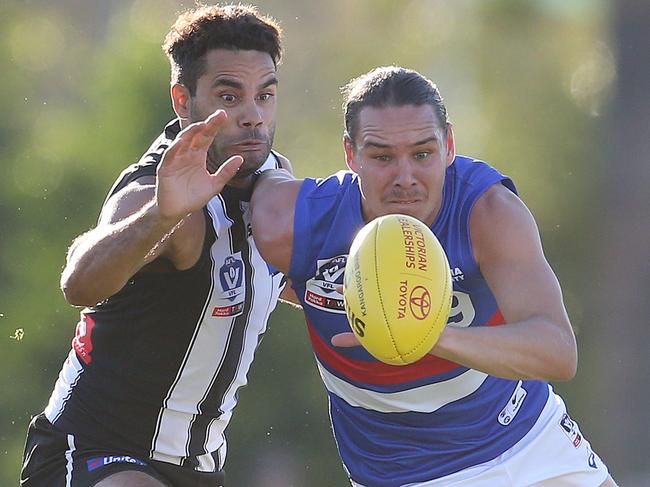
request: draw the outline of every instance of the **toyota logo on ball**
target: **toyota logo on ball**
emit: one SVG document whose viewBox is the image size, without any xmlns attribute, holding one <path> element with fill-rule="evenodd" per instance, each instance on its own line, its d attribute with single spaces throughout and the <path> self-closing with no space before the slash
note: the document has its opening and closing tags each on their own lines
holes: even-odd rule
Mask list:
<svg viewBox="0 0 650 487">
<path fill-rule="evenodd" d="M 411 312 L 416 319 L 421 320 L 425 319 L 429 315 L 431 307 L 431 298 L 427 289 L 422 286 L 417 286 L 411 291 L 409 300 Z"/>
</svg>

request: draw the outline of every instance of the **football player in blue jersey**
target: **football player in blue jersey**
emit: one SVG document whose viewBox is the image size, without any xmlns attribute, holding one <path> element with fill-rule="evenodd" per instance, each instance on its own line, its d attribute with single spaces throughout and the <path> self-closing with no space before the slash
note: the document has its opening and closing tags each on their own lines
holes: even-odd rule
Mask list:
<svg viewBox="0 0 650 487">
<path fill-rule="evenodd" d="M 615 486 L 610 474 L 547 381 L 572 379 L 577 367 L 576 343 L 557 278 L 545 258 L 535 220 L 517 194 L 514 183 L 485 162 L 456 154 L 452 126 L 436 85 L 416 72 L 398 67 L 380 67 L 352 81 L 346 86 L 344 148 L 349 169 L 326 178 L 297 180 L 283 170 L 265 172 L 258 181 L 253 197 L 253 233 L 263 258 L 289 276 L 298 301 L 303 308 L 319 371 L 328 393 L 332 426 L 341 458 L 354 487 L 492 486 Z M 430 353 L 416 363 L 400 367 L 380 363 L 357 344 L 344 312 L 340 285 L 349 247 L 358 229 L 376 217 L 393 213 L 409 214 L 428 224 L 445 249 L 453 272 L 454 296 L 448 324 Z"/>
<path fill-rule="evenodd" d="M 275 127 L 277 68 L 281 53 L 280 29 L 276 22 L 248 5 L 201 6 L 180 14 L 162 46 L 171 63 L 171 99 L 176 116 L 137 163 L 124 170 L 107 196 L 96 227 L 73 241 L 60 282 L 66 298 L 73 305 L 84 306 L 72 345 L 46 409 L 30 423 L 20 484 L 27 487 L 104 487 L 121 486 L 158 487 L 222 486 L 227 443 L 224 434 L 262 334 L 282 286 L 282 276 L 263 262 L 250 235 L 249 198 L 256 171 L 281 166 L 280 157 L 271 151 Z"/>
</svg>

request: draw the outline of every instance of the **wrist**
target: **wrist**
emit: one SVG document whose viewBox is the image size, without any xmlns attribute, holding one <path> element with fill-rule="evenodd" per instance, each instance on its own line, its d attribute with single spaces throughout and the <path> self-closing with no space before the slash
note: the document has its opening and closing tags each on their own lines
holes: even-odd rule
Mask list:
<svg viewBox="0 0 650 487">
<path fill-rule="evenodd" d="M 175 214 L 169 214 L 162 211 L 155 199 L 146 207 L 144 208 L 149 217 L 153 227 L 157 229 L 162 233 L 169 233 L 177 226 L 178 226 L 187 215 Z"/>
</svg>

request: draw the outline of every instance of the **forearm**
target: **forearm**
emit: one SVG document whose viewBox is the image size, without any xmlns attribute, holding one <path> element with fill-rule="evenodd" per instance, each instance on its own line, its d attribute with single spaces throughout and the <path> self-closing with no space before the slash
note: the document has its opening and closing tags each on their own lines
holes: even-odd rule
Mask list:
<svg viewBox="0 0 650 487">
<path fill-rule="evenodd" d="M 554 324 L 541 317 L 533 317 L 521 322 L 489 327 L 456 328 L 447 326 L 431 353 L 435 355 L 495 376 L 514 379 L 567 380 L 571 379 L 575 373 L 577 358 L 575 340 L 572 333 L 567 333 L 564 328 Z"/>
<path fill-rule="evenodd" d="M 159 214 L 153 200 L 131 216 L 115 223 L 101 225 L 82 236 L 74 243 L 69 252 L 66 265 L 61 277 L 61 286 L 66 298 L 71 304 L 88 306 L 93 305 L 109 297 L 119 291 L 137 271 L 160 254 L 165 242 L 179 222 L 175 220 L 164 219 Z"/>
</svg>

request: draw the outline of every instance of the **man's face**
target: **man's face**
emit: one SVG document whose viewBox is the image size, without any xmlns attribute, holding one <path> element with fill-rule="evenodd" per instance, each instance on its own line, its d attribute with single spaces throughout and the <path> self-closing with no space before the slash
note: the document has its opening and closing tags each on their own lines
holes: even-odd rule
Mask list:
<svg viewBox="0 0 650 487">
<path fill-rule="evenodd" d="M 346 159 L 350 168 L 359 175 L 362 193 L 362 206 L 365 219 L 369 221 L 379 216 L 395 213 L 410 215 L 430 225 L 438 214 L 441 204 L 445 170 L 453 162 L 455 151 L 451 127 L 441 127 L 431 105 L 404 105 L 379 108 L 368 106 L 359 111 L 355 141 L 345 140 Z"/>
<path fill-rule="evenodd" d="M 228 158 L 234 155 L 242 155 L 245 161 L 235 179 L 244 179 L 260 167 L 268 157 L 272 146 L 275 128 L 276 98 L 277 79 L 275 66 L 269 54 L 260 51 L 215 49 L 206 53 L 204 74 L 197 80 L 196 92 L 189 102 L 189 116 L 190 122 L 202 121 L 217 109 L 224 109 L 228 117 L 216 137 L 208 153 L 208 168 L 212 173 Z"/>
</svg>

